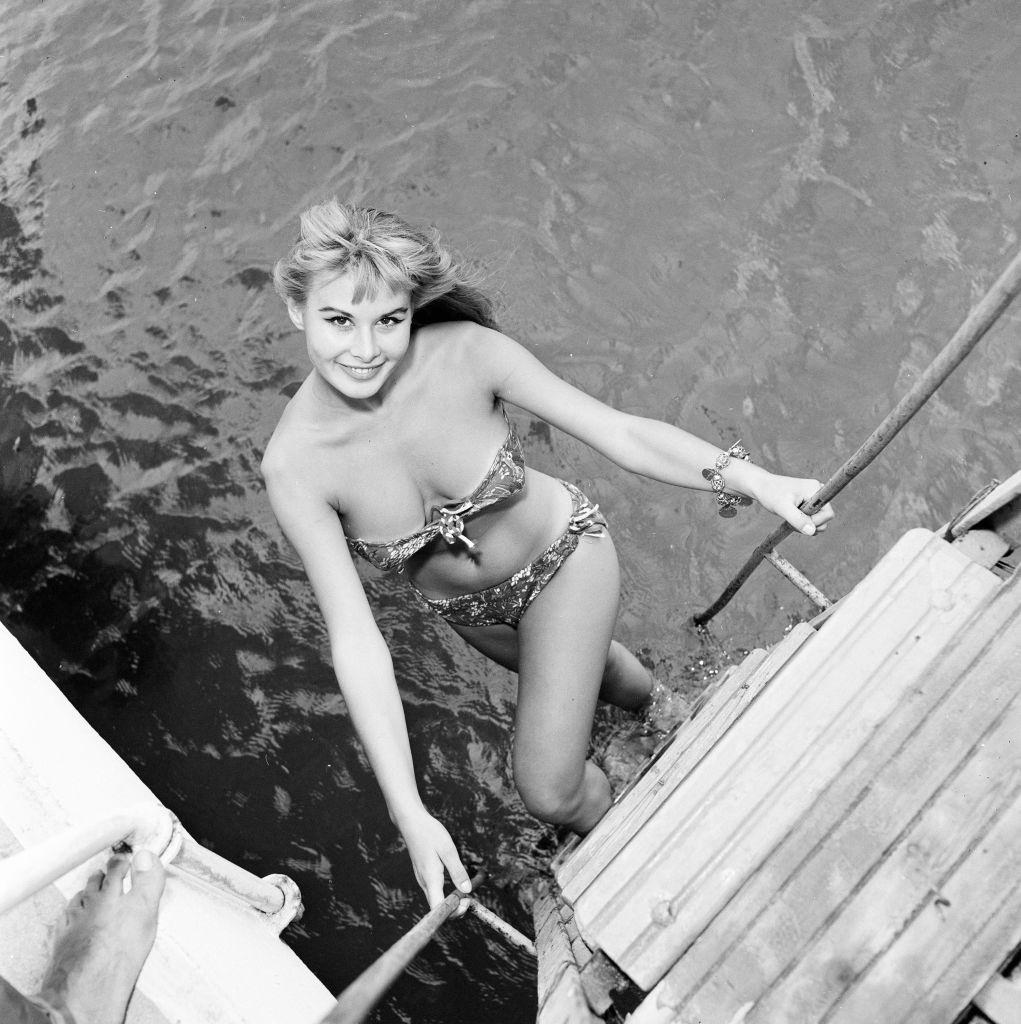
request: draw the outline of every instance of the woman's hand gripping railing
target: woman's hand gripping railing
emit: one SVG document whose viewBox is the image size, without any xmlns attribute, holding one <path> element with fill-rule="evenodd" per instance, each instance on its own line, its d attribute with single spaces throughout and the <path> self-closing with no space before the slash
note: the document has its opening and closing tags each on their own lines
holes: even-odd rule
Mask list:
<svg viewBox="0 0 1021 1024">
<path fill-rule="evenodd" d="M 366 1019 L 419 952 L 427 945 L 445 921 L 470 911 L 492 927 L 509 942 L 535 955 L 535 945 L 525 936 L 480 905 L 468 894 L 455 891 L 448 895 L 353 981 L 340 995 L 335 1008 L 321 1020 L 319 1024 L 359 1024 Z M 483 880 L 480 873 L 472 879 L 472 890 Z"/>
<path fill-rule="evenodd" d="M 983 337 L 1021 290 L 1021 252 L 1019 252 L 970 313 L 954 335 L 914 385 L 852 456 L 839 468 L 813 497 L 799 507 L 810 516 L 832 499 L 880 453 Z M 775 553 L 773 549 L 794 530 L 788 523 L 782 523 L 759 545 L 717 600 L 704 611 L 692 617 L 694 624 L 701 627 L 725 607 L 762 560 Z"/>
</svg>

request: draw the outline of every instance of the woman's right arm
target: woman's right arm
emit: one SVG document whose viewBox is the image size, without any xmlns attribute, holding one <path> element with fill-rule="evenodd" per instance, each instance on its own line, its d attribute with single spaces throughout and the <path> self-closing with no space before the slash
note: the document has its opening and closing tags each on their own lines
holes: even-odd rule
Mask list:
<svg viewBox="0 0 1021 1024">
<path fill-rule="evenodd" d="M 468 874 L 446 829 L 426 810 L 417 789 L 405 717 L 388 648 L 377 626 L 350 555 L 338 516 L 326 499 L 289 467 L 263 462 L 263 473 L 271 505 L 284 534 L 300 556 L 325 619 L 334 669 L 350 716 L 385 799 L 390 816 L 405 840 L 417 879 L 432 908 L 443 899 L 444 868 L 458 888 L 470 891 Z"/>
</svg>

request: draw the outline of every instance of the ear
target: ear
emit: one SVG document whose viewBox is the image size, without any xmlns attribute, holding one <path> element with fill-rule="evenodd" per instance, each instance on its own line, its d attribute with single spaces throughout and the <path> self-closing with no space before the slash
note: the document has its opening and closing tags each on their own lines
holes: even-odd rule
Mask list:
<svg viewBox="0 0 1021 1024">
<path fill-rule="evenodd" d="M 288 315 L 294 325 L 300 330 L 304 330 L 304 314 L 302 308 L 292 301 L 288 299 L 287 303 Z"/>
</svg>

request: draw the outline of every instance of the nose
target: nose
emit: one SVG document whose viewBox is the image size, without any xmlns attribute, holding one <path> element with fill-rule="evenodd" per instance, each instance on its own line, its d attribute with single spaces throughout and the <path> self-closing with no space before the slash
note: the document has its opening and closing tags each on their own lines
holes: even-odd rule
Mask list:
<svg viewBox="0 0 1021 1024">
<path fill-rule="evenodd" d="M 357 329 L 351 348 L 351 354 L 362 361 L 368 363 L 374 360 L 379 351 L 371 325 L 366 325 Z"/>
</svg>

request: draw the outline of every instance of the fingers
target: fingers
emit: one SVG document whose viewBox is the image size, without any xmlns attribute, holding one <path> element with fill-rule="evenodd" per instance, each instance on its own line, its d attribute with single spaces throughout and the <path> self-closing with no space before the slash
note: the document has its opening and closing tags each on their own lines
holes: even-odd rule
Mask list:
<svg viewBox="0 0 1021 1024">
<path fill-rule="evenodd" d="M 468 895 L 471 891 L 471 881 L 453 844 L 441 846 L 437 851 L 437 856 L 420 869 L 416 869 L 416 878 L 425 895 L 431 910 L 445 899 L 444 887 L 445 873 L 449 875 L 454 886 L 459 892 Z"/>
<path fill-rule="evenodd" d="M 828 503 L 812 515 L 813 520 L 818 528 L 824 528 L 824 526 L 835 518 L 835 512 L 831 504 Z"/>
<path fill-rule="evenodd" d="M 798 509 L 793 515 L 787 517 L 789 523 L 802 534 L 808 536 L 824 531 L 828 523 L 834 518 L 835 514 L 831 504 L 827 503 L 809 516 Z M 818 480 L 804 481 L 808 485 L 805 494 L 795 500 L 796 504 L 807 501 L 819 491 L 822 485 Z"/>
<path fill-rule="evenodd" d="M 452 883 L 457 890 L 466 894 L 471 893 L 471 883 L 469 875 L 462 862 L 455 847 L 451 843 L 449 847 L 440 851 L 441 858 Z"/>
<path fill-rule="evenodd" d="M 471 882 L 467 871 L 462 863 L 455 845 L 448 832 L 440 822 L 427 813 L 406 818 L 402 825 L 402 832 L 410 854 L 416 879 L 425 894 L 431 910 L 444 900 L 443 888 L 446 871 L 449 875 L 457 891 L 466 895 L 471 891 Z"/>
<path fill-rule="evenodd" d="M 803 517 L 808 520 L 812 528 L 805 528 L 801 531 L 807 535 L 824 532 L 829 522 L 833 520 L 835 516 L 834 510 L 828 503 L 809 517 Z M 803 522 L 802 526 L 806 526 Z"/>
<path fill-rule="evenodd" d="M 796 513 L 788 517 L 788 522 L 800 533 L 807 536 L 813 536 L 816 532 L 816 526 L 810 517 L 801 513 Z"/>
<path fill-rule="evenodd" d="M 471 881 L 453 843 L 441 850 L 441 856 L 445 868 L 456 890 L 465 896 L 471 892 Z M 459 917 L 468 911 L 468 900 L 462 900 L 460 905 L 454 916 Z"/>
<path fill-rule="evenodd" d="M 424 873 L 424 877 L 419 879 L 419 883 L 425 894 L 431 911 L 444 900 L 443 885 L 444 876 L 441 862 L 437 859 L 434 864 L 429 866 Z"/>
</svg>

